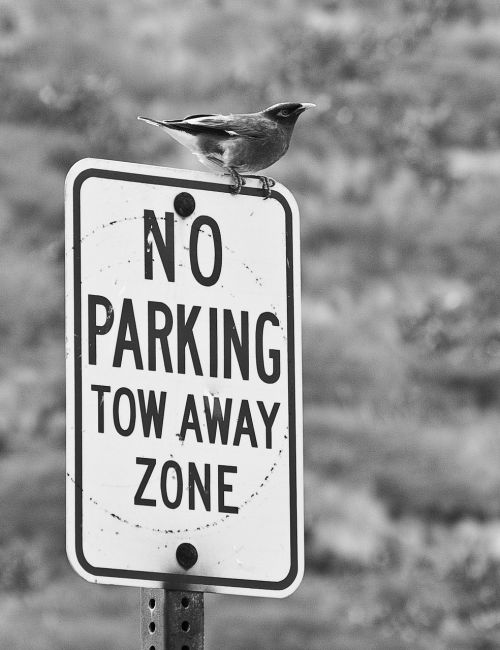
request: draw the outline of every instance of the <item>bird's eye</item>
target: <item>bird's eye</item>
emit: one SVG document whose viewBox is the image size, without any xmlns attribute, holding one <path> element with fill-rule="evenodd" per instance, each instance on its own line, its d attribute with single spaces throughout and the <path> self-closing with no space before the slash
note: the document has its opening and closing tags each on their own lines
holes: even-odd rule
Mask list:
<svg viewBox="0 0 500 650">
<path fill-rule="evenodd" d="M 279 114 L 283 117 L 288 117 L 290 114 L 290 110 L 286 108 L 285 108 L 281 110 Z"/>
</svg>

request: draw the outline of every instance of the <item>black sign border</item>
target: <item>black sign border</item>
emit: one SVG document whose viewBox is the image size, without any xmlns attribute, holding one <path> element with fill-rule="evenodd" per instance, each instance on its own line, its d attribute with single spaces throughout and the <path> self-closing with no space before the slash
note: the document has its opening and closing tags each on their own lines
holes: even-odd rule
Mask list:
<svg viewBox="0 0 500 650">
<path fill-rule="evenodd" d="M 152 581 L 163 584 L 165 588 L 195 590 L 200 586 L 215 586 L 262 590 L 284 591 L 296 580 L 299 571 L 298 556 L 296 448 L 295 339 L 293 224 L 292 211 L 285 197 L 279 192 L 273 189 L 270 198 L 278 201 L 283 207 L 285 214 L 286 242 L 287 322 L 288 340 L 289 434 L 290 512 L 290 538 L 291 560 L 289 574 L 280 581 L 271 581 L 236 579 L 152 572 L 144 571 L 111 569 L 103 567 L 95 567 L 88 562 L 83 551 L 83 530 L 82 526 L 83 506 L 82 467 L 82 398 L 81 281 L 81 208 L 80 201 L 82 184 L 89 178 L 100 178 L 146 184 L 162 185 L 187 189 L 197 189 L 227 193 L 231 191 L 227 184 L 191 180 L 98 168 L 89 168 L 79 173 L 73 181 L 73 260 L 74 282 L 74 348 L 75 450 L 75 551 L 80 566 L 91 575 L 102 577 Z M 241 195 L 262 196 L 262 189 L 242 187 Z"/>
</svg>

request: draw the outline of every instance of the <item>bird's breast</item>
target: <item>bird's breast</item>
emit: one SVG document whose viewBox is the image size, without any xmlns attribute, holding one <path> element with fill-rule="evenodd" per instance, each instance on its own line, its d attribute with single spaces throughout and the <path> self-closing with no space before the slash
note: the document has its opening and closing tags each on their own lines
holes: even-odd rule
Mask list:
<svg viewBox="0 0 500 650">
<path fill-rule="evenodd" d="M 273 164 L 282 157 L 287 150 L 289 141 L 281 133 L 276 133 L 269 137 L 256 138 L 234 137 L 224 142 L 224 148 L 223 159 L 226 167 L 233 167 L 240 173 L 254 173 L 267 168 Z"/>
</svg>

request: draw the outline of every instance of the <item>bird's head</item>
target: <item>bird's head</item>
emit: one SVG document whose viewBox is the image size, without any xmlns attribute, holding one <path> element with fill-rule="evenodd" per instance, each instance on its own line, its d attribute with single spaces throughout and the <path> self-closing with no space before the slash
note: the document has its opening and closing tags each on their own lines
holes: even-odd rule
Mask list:
<svg viewBox="0 0 500 650">
<path fill-rule="evenodd" d="M 309 103 L 286 102 L 277 104 L 265 109 L 262 113 L 264 115 L 270 119 L 284 126 L 293 126 L 300 115 L 302 113 L 307 109 L 315 107 L 315 104 Z"/>
</svg>

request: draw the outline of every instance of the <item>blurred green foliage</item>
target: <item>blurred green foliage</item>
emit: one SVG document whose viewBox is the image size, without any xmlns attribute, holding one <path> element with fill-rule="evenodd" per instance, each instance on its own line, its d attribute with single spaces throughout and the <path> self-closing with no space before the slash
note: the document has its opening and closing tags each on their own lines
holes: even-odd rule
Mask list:
<svg viewBox="0 0 500 650">
<path fill-rule="evenodd" d="M 319 106 L 298 124 L 289 153 L 271 172 L 296 194 L 302 213 L 303 273 L 307 575 L 297 594 L 284 601 L 208 598 L 209 648 L 254 649 L 473 649 L 500 648 L 500 480 L 497 468 L 500 448 L 500 95 L 497 75 L 500 53 L 500 5 L 494 0 L 295 0 L 244 2 L 240 0 L 103 1 L 3 0 L 0 4 L 0 330 L 2 345 L 0 371 L 0 647 L 31 650 L 136 648 L 135 590 L 94 587 L 73 576 L 64 557 L 63 441 L 64 437 L 63 266 L 63 180 L 68 167 L 79 158 L 90 156 L 183 167 L 198 165 L 188 152 L 135 120 L 138 113 L 167 118 L 190 113 L 252 111 L 281 100 L 314 101 Z"/>
</svg>

